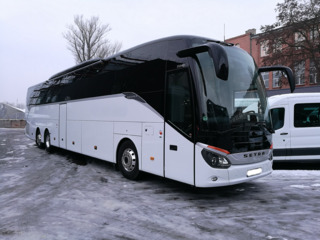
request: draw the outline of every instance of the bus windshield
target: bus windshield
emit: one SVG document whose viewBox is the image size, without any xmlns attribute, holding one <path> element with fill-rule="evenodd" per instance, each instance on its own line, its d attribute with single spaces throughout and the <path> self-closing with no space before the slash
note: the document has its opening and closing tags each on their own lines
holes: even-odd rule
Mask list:
<svg viewBox="0 0 320 240">
<path fill-rule="evenodd" d="M 227 150 L 231 153 L 235 153 L 270 148 L 271 140 L 270 120 L 264 84 L 262 79 L 257 72 L 257 67 L 252 57 L 244 51 L 236 47 L 224 46 L 228 59 L 229 71 L 227 80 L 219 79 L 216 75 L 213 61 L 208 52 L 203 52 L 196 55 L 197 69 L 196 73 L 199 80 L 200 101 L 199 105 L 200 111 L 200 121 L 198 135 L 199 141 Z"/>
</svg>

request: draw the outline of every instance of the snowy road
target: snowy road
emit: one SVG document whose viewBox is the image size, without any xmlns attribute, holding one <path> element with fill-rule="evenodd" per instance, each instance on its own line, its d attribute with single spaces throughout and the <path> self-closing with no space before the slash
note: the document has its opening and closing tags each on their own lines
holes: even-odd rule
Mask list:
<svg viewBox="0 0 320 240">
<path fill-rule="evenodd" d="M 87 158 L 88 164 L 83 166 L 84 159 L 70 152 L 60 151 L 49 155 L 43 150 L 36 148 L 34 143 L 24 136 L 23 130 L 0 129 L 0 239 L 29 240 L 64 239 L 68 240 L 145 239 L 205 239 L 216 240 L 241 239 L 290 240 L 294 239 L 313 240 L 320 238 L 320 171 L 304 170 L 276 170 L 268 177 L 240 185 L 210 189 L 196 189 L 180 183 L 149 175 L 136 182 L 127 180 L 114 170 L 111 164 Z"/>
</svg>

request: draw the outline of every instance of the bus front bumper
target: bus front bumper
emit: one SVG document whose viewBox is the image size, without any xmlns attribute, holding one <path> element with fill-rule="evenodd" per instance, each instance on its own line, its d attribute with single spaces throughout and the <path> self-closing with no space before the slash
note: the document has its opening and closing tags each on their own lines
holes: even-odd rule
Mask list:
<svg viewBox="0 0 320 240">
<path fill-rule="evenodd" d="M 272 173 L 272 167 L 273 161 L 266 160 L 261 162 L 252 164 L 238 165 L 232 165 L 227 169 L 215 169 L 208 167 L 200 176 L 196 174 L 196 187 L 215 187 L 233 185 L 254 180 L 268 175 Z"/>
</svg>

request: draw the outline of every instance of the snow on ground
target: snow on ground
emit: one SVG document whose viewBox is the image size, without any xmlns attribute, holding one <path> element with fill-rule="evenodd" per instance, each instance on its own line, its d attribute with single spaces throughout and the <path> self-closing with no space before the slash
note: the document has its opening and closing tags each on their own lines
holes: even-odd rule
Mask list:
<svg viewBox="0 0 320 240">
<path fill-rule="evenodd" d="M 255 181 L 234 186 L 209 189 L 195 189 L 187 185 L 146 174 L 140 181 L 131 181 L 124 178 L 108 163 L 64 151 L 57 151 L 50 155 L 40 149 L 23 135 L 23 130 L 0 129 L 0 239 L 19 240 L 74 239 L 78 240 L 93 239 L 99 240 L 114 239 L 219 239 L 270 239 L 285 240 L 298 239 L 311 240 L 318 239 L 320 234 L 320 171 L 306 170 L 275 170 L 272 175 Z"/>
</svg>

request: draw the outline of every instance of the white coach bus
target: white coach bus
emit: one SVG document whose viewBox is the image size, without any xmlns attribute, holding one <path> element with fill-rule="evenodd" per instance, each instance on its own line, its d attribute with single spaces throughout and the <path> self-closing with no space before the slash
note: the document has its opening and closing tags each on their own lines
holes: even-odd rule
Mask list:
<svg viewBox="0 0 320 240">
<path fill-rule="evenodd" d="M 122 52 L 106 59 L 98 59 L 87 61 L 53 76 L 44 82 L 29 88 L 27 94 L 26 135 L 35 141 L 38 146 L 50 151 L 53 146 L 101 159 L 117 164 L 123 175 L 130 179 L 136 179 L 141 171 L 165 177 L 199 187 L 212 187 L 236 184 L 268 175 L 272 172 L 272 132 L 264 85 L 258 71 L 275 70 L 271 67 L 262 69 L 257 68 L 252 57 L 244 51 L 230 44 L 195 36 L 176 36 L 150 42 Z M 256 109 L 245 106 L 245 102 L 256 104 Z M 291 71 L 284 67 L 277 67 L 278 70 Z"/>
</svg>

